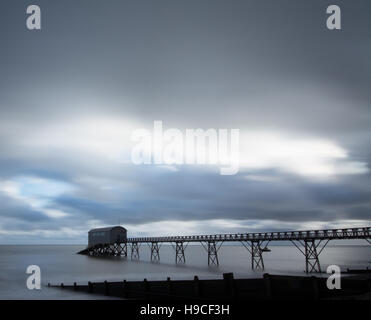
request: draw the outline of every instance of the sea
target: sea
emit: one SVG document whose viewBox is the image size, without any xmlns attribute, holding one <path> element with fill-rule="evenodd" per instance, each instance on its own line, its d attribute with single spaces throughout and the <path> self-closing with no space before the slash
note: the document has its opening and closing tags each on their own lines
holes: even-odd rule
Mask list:
<svg viewBox="0 0 371 320">
<path fill-rule="evenodd" d="M 251 270 L 251 258 L 246 248 L 242 246 L 224 244 L 219 251 L 219 267 L 207 265 L 207 253 L 201 245 L 189 245 L 186 249 L 186 264 L 175 264 L 175 249 L 170 245 L 163 245 L 160 249 L 160 262 L 150 262 L 150 248 L 143 243 L 140 249 L 140 260 L 130 260 L 130 251 L 128 258 L 115 258 L 93 257 L 76 254 L 86 246 L 82 245 L 0 245 L 0 299 L 105 299 L 109 297 L 93 295 L 56 288 L 48 288 L 47 283 L 54 285 L 62 283 L 66 285 L 75 283 L 85 284 L 89 281 L 101 281 L 144 280 L 164 280 L 168 277 L 180 280 L 192 279 L 196 275 L 201 279 L 221 279 L 224 273 L 233 272 L 235 278 L 261 278 L 264 273 Z M 339 245 L 327 245 L 320 255 L 320 262 L 324 273 L 328 265 L 338 265 L 343 271 L 348 268 L 357 269 L 363 269 L 371 266 L 371 245 Z M 263 252 L 265 272 L 272 274 L 287 275 L 300 275 L 305 276 L 305 259 L 302 253 L 293 245 L 270 245 L 271 252 Z M 41 268 L 41 289 L 28 289 L 26 285 L 27 279 L 30 275 L 26 273 L 27 267 L 34 264 Z"/>
</svg>

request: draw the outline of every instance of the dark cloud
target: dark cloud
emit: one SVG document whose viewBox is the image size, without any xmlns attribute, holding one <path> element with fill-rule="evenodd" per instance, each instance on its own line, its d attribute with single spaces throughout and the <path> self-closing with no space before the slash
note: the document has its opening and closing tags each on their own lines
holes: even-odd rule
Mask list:
<svg viewBox="0 0 371 320">
<path fill-rule="evenodd" d="M 28 206 L 21 203 L 20 202 L 4 196 L 0 192 L 0 201 L 1 205 L 0 210 L 0 216 L 4 218 L 10 218 L 14 219 L 18 221 L 18 223 L 22 221 L 30 223 L 35 222 L 33 223 L 37 224 L 41 222 L 51 220 L 41 213 L 28 207 Z"/>
</svg>

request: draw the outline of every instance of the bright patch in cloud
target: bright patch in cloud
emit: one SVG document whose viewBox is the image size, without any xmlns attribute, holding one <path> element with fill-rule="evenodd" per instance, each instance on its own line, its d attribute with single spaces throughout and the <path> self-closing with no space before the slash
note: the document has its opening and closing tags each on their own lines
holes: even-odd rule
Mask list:
<svg viewBox="0 0 371 320">
<path fill-rule="evenodd" d="M 141 126 L 132 120 L 103 117 L 86 117 L 65 122 L 57 122 L 33 131 L 22 143 L 24 146 L 41 149 L 53 147 L 51 148 L 67 152 L 77 152 L 85 154 L 86 157 L 97 156 L 119 161 L 129 161 L 130 137 L 132 131 Z"/>
<path fill-rule="evenodd" d="M 53 198 L 73 191 L 73 187 L 71 185 L 61 182 L 53 180 L 34 177 L 18 177 L 12 180 L 0 181 L 0 191 L 12 198 L 20 201 L 29 206 L 33 209 L 39 211 L 52 218 L 60 218 L 68 216 L 70 214 L 58 209 L 51 209 L 50 205 Z"/>
<path fill-rule="evenodd" d="M 368 172 L 367 163 L 350 160 L 346 150 L 331 141 L 319 139 L 303 139 L 290 137 L 282 134 L 268 133 L 247 133 L 240 139 L 241 143 L 241 147 L 240 166 L 249 169 L 269 169 L 274 168 L 287 172 L 305 176 L 328 176 L 342 174 L 362 174 Z"/>
<path fill-rule="evenodd" d="M 233 163 L 239 163 L 240 170 L 276 169 L 286 172 L 309 177 L 325 177 L 348 174 L 363 174 L 369 171 L 367 163 L 351 159 L 347 150 L 336 143 L 324 138 L 299 137 L 281 132 L 257 131 L 248 131 L 240 128 L 240 135 L 239 139 L 240 147 L 239 159 L 231 158 Z M 132 132 L 139 128 L 147 128 L 143 123 L 124 118 L 97 117 L 84 117 L 65 122 L 52 123 L 46 127 L 34 128 L 22 136 L 19 146 L 29 150 L 30 155 L 38 155 L 42 157 L 58 150 L 62 155 L 67 155 L 91 162 L 91 158 L 112 160 L 132 164 L 131 157 L 132 148 L 136 145 L 131 141 Z M 218 163 L 217 153 L 210 155 L 210 146 L 206 144 L 200 147 L 206 148 L 205 153 L 211 157 L 209 164 Z M 196 150 L 187 150 L 182 158 L 193 157 Z M 168 166 L 169 170 L 177 171 L 178 167 Z M 174 152 L 183 152 L 184 150 L 177 150 L 175 147 Z M 151 125 L 147 130 L 152 130 Z"/>
</svg>

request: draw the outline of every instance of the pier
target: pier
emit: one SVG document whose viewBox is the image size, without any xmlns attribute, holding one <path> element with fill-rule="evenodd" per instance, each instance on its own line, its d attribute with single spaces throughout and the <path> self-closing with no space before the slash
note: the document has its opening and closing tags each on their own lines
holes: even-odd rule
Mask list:
<svg viewBox="0 0 371 320">
<path fill-rule="evenodd" d="M 292 243 L 305 258 L 305 273 L 322 273 L 319 257 L 322 252 L 330 240 L 362 239 L 371 245 L 371 227 L 356 228 L 298 231 L 255 233 L 218 234 L 210 235 L 181 236 L 149 237 L 128 238 L 124 241 L 120 240 L 113 243 L 99 243 L 89 246 L 78 253 L 93 256 L 117 256 L 128 257 L 129 252 L 132 260 L 140 260 L 140 249 L 141 245 L 149 245 L 151 254 L 151 261 L 160 261 L 160 246 L 165 243 L 171 244 L 175 252 L 175 263 L 186 263 L 186 249 L 189 243 L 200 243 L 206 251 L 209 266 L 219 266 L 219 260 L 218 253 L 221 246 L 225 243 L 238 243 L 244 246 L 247 250 L 251 258 L 251 270 L 264 271 L 264 264 L 263 253 L 270 251 L 268 244 L 275 241 L 287 241 Z"/>
</svg>

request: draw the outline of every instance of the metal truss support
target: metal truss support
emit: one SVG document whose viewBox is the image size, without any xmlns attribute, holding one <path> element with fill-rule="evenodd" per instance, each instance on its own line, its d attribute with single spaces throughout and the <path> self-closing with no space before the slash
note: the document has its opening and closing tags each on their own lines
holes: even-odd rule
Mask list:
<svg viewBox="0 0 371 320">
<path fill-rule="evenodd" d="M 94 248 L 90 248 L 87 252 L 87 253 L 89 256 L 93 256 L 97 255 L 97 249 L 98 251 L 97 247 L 92 247 Z"/>
<path fill-rule="evenodd" d="M 318 253 L 317 252 L 317 248 L 314 240 L 312 241 L 304 240 L 305 245 L 305 249 L 306 269 L 306 273 L 317 272 L 321 272 L 321 270 Z"/>
<path fill-rule="evenodd" d="M 208 244 L 208 265 L 214 265 L 218 266 L 219 265 L 218 254 L 218 249 L 217 249 L 215 241 L 209 241 Z"/>
<path fill-rule="evenodd" d="M 127 243 L 116 243 L 114 244 L 99 244 L 95 246 L 90 248 L 87 252 L 88 255 L 93 256 L 115 256 L 119 257 L 124 256 L 122 257 L 127 257 Z"/>
<path fill-rule="evenodd" d="M 219 249 L 223 243 L 222 241 L 218 246 L 218 243 L 215 241 L 207 241 L 207 247 L 202 241 L 201 243 L 203 247 L 204 247 L 208 254 L 208 266 L 219 266 L 218 253 Z"/>
<path fill-rule="evenodd" d="M 158 242 L 152 242 L 150 247 L 151 253 L 151 261 L 157 262 L 160 261 L 160 255 L 159 250 L 161 246 L 158 245 Z"/>
<path fill-rule="evenodd" d="M 114 256 L 120 256 L 118 257 L 124 256 L 122 257 L 127 257 L 127 243 L 117 243 L 113 245 L 114 251 Z"/>
<path fill-rule="evenodd" d="M 110 245 L 109 250 L 109 255 L 112 256 L 121 256 L 121 248 L 120 244 L 116 243 L 112 245 Z"/>
<path fill-rule="evenodd" d="M 105 256 L 109 255 L 109 245 L 103 244 L 99 244 L 101 245 L 98 245 L 92 249 L 92 255 L 95 256 Z"/>
<path fill-rule="evenodd" d="M 247 249 L 251 256 L 251 266 L 252 270 L 257 271 L 264 271 L 265 267 L 262 253 L 267 250 L 267 247 L 270 241 L 268 241 L 264 246 L 264 241 L 258 240 L 254 240 L 256 241 L 244 241 L 246 242 L 241 241 L 241 242 L 246 249 Z"/>
<path fill-rule="evenodd" d="M 126 258 L 127 258 L 127 243 L 125 243 L 127 242 L 123 243 L 119 246 L 121 246 L 121 256 L 122 256 Z"/>
<path fill-rule="evenodd" d="M 251 247 L 252 257 L 251 261 L 252 265 L 252 270 L 259 270 L 264 271 L 264 262 L 262 254 L 261 242 L 259 241 L 251 241 Z"/>
<path fill-rule="evenodd" d="M 175 244 L 175 248 L 173 245 L 173 249 L 174 247 L 176 253 L 175 258 L 175 262 L 176 264 L 181 263 L 186 263 L 185 254 L 185 250 L 188 245 L 188 244 L 184 246 L 184 242 L 182 241 L 176 241 Z"/>
<path fill-rule="evenodd" d="M 120 244 L 116 243 L 111 246 L 111 250 L 110 255 L 117 256 L 121 256 L 121 248 Z"/>
<path fill-rule="evenodd" d="M 134 260 L 138 260 L 139 258 L 139 250 L 140 244 L 139 246 L 138 242 L 132 242 L 131 247 L 131 259 Z"/>
<path fill-rule="evenodd" d="M 321 268 L 319 258 L 319 256 L 330 240 L 328 239 L 322 247 L 319 253 L 317 249 L 322 241 L 323 240 L 319 240 L 316 244 L 316 239 L 307 239 L 303 242 L 299 240 L 298 241 L 299 245 L 292 240 L 292 242 L 299 250 L 305 257 L 305 261 L 306 267 L 305 271 L 307 274 L 310 273 L 316 272 L 321 273 Z M 304 249 L 303 251 L 300 245 L 301 245 Z"/>
</svg>

